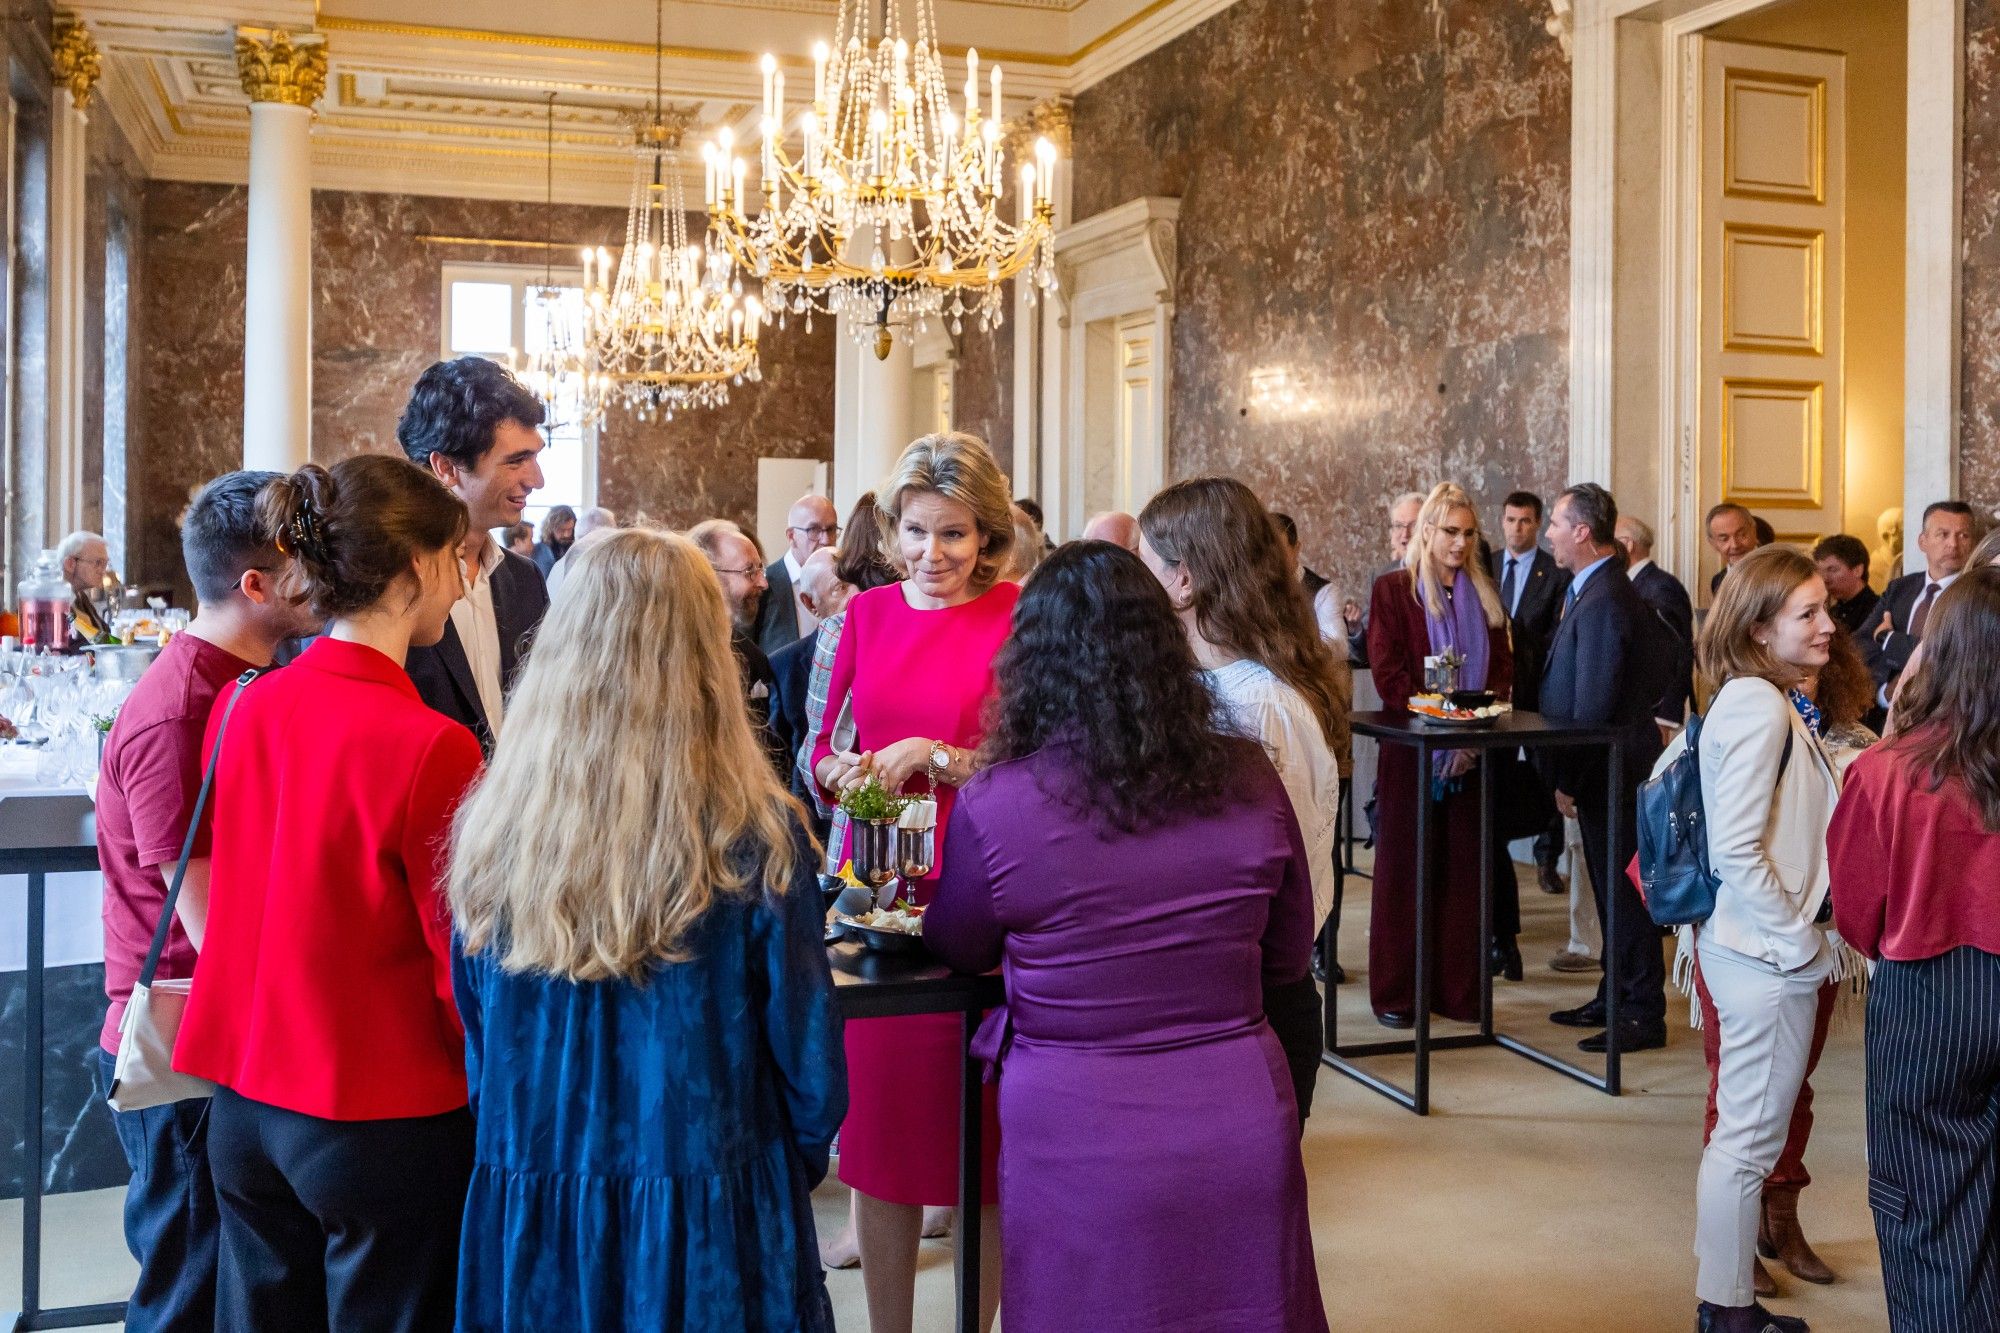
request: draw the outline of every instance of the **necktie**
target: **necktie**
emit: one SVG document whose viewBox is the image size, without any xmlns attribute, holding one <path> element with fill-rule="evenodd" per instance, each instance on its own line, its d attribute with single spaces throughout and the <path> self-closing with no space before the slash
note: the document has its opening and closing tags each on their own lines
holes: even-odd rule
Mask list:
<svg viewBox="0 0 2000 1333">
<path fill-rule="evenodd" d="M 1922 597 L 1914 610 L 1910 623 L 1909 633 L 1912 638 L 1922 639 L 1929 614 L 1934 601 L 1940 589 L 1936 582 L 1929 582 Z"/>
<path fill-rule="evenodd" d="M 1510 615 L 1515 612 L 1517 600 L 1519 583 L 1518 579 L 1519 557 L 1510 553 L 1507 562 L 1502 587 L 1502 597 Z"/>
<path fill-rule="evenodd" d="M 1572 581 L 1563 601 L 1562 610 L 1558 620 L 1564 618 L 1573 607 L 1578 597 L 1578 584 Z"/>
</svg>

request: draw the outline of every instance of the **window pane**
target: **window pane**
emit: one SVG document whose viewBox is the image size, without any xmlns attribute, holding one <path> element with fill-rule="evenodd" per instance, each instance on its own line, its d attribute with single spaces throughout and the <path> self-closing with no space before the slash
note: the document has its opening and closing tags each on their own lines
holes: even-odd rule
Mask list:
<svg viewBox="0 0 2000 1333">
<path fill-rule="evenodd" d="M 453 352 L 506 354 L 512 346 L 511 300 L 513 289 L 510 284 L 460 281 L 451 284 L 450 347 Z"/>
<path fill-rule="evenodd" d="M 562 503 L 580 512 L 587 506 L 585 452 L 594 442 L 594 432 L 587 433 L 581 428 L 582 398 L 573 380 L 563 380 L 548 403 L 548 418 L 545 433 L 549 444 L 540 457 L 545 486 L 535 494 L 526 516 L 538 524 L 549 508 Z M 544 299 L 539 283 L 532 283 L 524 290 L 523 351 L 531 359 L 552 341 L 574 349 L 580 342 L 583 304 L 581 287 L 558 287 L 553 303 Z"/>
</svg>

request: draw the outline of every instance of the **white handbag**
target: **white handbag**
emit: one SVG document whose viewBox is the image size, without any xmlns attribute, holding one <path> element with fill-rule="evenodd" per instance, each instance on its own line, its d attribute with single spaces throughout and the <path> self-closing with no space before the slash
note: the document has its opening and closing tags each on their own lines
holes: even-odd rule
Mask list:
<svg viewBox="0 0 2000 1333">
<path fill-rule="evenodd" d="M 211 1081 L 176 1071 L 172 1065 L 174 1047 L 191 987 L 191 979 L 156 980 L 156 972 L 169 935 L 196 836 L 209 797 L 228 720 L 247 685 L 263 672 L 253 669 L 240 676 L 220 725 L 151 947 L 129 997 L 120 1026 L 120 1042 L 107 1101 L 117 1111 L 133 1111 L 211 1095 L 215 1086 Z"/>
</svg>

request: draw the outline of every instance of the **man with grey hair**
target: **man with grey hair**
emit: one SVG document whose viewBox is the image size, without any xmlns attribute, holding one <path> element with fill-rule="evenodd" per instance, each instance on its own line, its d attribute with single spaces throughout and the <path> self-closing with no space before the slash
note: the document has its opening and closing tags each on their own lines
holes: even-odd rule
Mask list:
<svg viewBox="0 0 2000 1333">
<path fill-rule="evenodd" d="M 1424 493 L 1410 491 L 1398 495 L 1389 506 L 1390 561 L 1372 574 L 1368 582 L 1371 595 L 1373 582 L 1384 574 L 1402 567 L 1421 509 L 1427 498 Z M 1369 614 L 1365 604 L 1349 600 L 1342 606 L 1342 617 L 1347 629 L 1347 640 L 1350 662 L 1365 669 L 1368 665 L 1366 641 Z"/>
<path fill-rule="evenodd" d="M 774 682 L 770 726 L 787 755 L 796 759 L 811 737 L 808 722 L 808 694 L 818 629 L 769 656 Z M 841 579 L 836 567 L 837 551 L 825 545 L 813 551 L 802 564 L 795 596 L 820 624 L 842 613 L 855 588 Z M 791 790 L 813 808 L 804 785 L 809 764 L 791 763 L 789 775 Z M 815 815 L 816 830 L 824 840 L 829 832 L 826 822 Z"/>
<path fill-rule="evenodd" d="M 1654 533 L 1648 524 L 1631 514 L 1621 514 L 1616 523 L 1616 538 L 1627 559 L 1627 575 L 1634 589 L 1669 631 L 1677 653 L 1672 682 L 1653 713 L 1660 726 L 1664 743 L 1682 725 L 1693 702 L 1693 659 L 1694 629 L 1692 601 L 1684 584 L 1653 561 Z"/>
<path fill-rule="evenodd" d="M 1122 547 L 1136 554 L 1139 548 L 1140 530 L 1137 520 L 1130 514 L 1119 511 L 1107 511 L 1090 516 L 1081 534 L 1081 540 L 1103 540 Z"/>
<path fill-rule="evenodd" d="M 104 584 L 110 568 L 108 545 L 102 535 L 89 531 L 76 531 L 67 535 L 56 548 L 63 579 L 72 589 L 72 625 L 75 641 L 85 644 L 100 642 L 108 632 L 109 614 L 105 605 Z"/>
<path fill-rule="evenodd" d="M 761 603 L 753 631 L 761 649 L 772 658 L 791 643 L 814 637 L 819 623 L 798 594 L 804 563 L 816 551 L 832 547 L 840 534 L 840 521 L 832 503 L 825 496 L 807 493 L 790 506 L 784 531 L 787 543 L 784 553 L 765 568 L 768 590 Z"/>
<path fill-rule="evenodd" d="M 755 542 L 734 522 L 714 517 L 697 524 L 685 534 L 701 549 L 716 574 L 729 609 L 732 630 L 731 643 L 741 670 L 748 714 L 781 782 L 787 781 L 789 765 L 774 724 L 772 705 L 775 692 L 775 677 L 770 660 L 757 643 L 752 632 L 767 586 L 762 556 Z"/>
</svg>

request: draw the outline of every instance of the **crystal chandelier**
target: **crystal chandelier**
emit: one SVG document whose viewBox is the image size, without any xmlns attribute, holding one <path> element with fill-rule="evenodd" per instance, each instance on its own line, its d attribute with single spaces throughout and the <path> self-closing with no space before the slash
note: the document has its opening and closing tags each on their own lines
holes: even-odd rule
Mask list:
<svg viewBox="0 0 2000 1333">
<path fill-rule="evenodd" d="M 615 262 L 605 247 L 583 249 L 582 365 L 587 416 L 597 420 L 613 402 L 647 420 L 671 416 L 682 407 L 719 405 L 727 400 L 731 385 L 760 379 L 756 341 L 765 316 L 762 303 L 732 290 L 728 255 L 689 238 L 677 152 L 693 112 L 665 108 L 661 95 L 662 5 L 656 2 L 655 94 L 651 118 L 636 131 L 634 174 L 623 247 Z"/>
<path fill-rule="evenodd" d="M 969 313 L 990 329 L 1004 317 L 1000 283 L 1022 274 L 1032 298 L 1055 285 L 1050 185 L 1056 150 L 1045 137 L 1036 142 L 1034 160 L 1021 164 L 1013 220 L 1007 219 L 1000 68 L 990 68 L 990 99 L 982 109 L 978 52 L 968 51 L 963 98 L 954 111 L 930 0 L 915 0 L 914 44 L 904 36 L 899 0 L 881 0 L 873 18 L 863 9 L 871 0 L 841 0 L 834 46 L 815 45 L 813 100 L 800 117 L 797 153 L 787 147 L 784 77 L 772 56 L 764 55 L 758 212 L 750 214 L 748 167 L 727 129 L 703 150 L 712 246 L 763 284 L 765 304 L 778 312 L 848 314 L 857 338 L 873 337 L 877 356 L 888 355 L 892 322 L 923 329 L 931 318 L 945 319 L 956 334 Z"/>
</svg>

